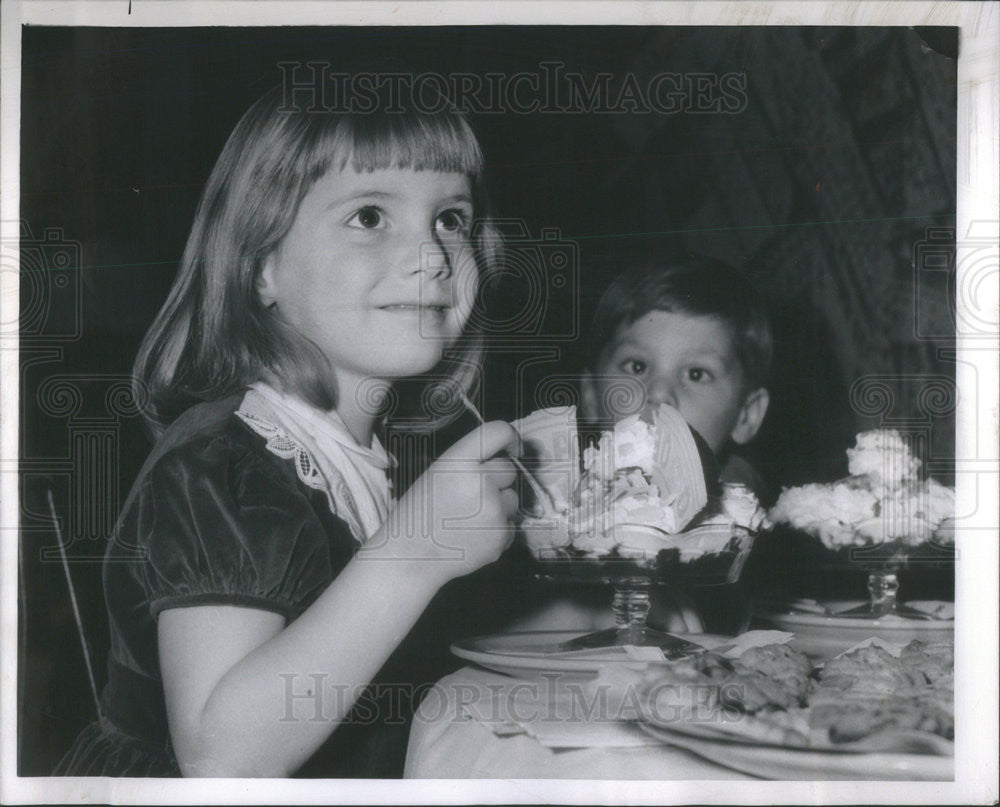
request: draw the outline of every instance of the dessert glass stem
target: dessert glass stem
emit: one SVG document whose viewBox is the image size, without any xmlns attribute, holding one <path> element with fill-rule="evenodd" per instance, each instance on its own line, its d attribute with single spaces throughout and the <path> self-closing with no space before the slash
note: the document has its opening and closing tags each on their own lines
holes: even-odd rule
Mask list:
<svg viewBox="0 0 1000 807">
<path fill-rule="evenodd" d="M 612 606 L 617 626 L 620 631 L 627 631 L 629 638 L 628 644 L 642 645 L 645 633 L 647 617 L 650 609 L 650 582 L 648 578 L 634 577 L 616 581 Z"/>
<path fill-rule="evenodd" d="M 865 604 L 837 613 L 840 617 L 877 619 L 887 616 L 919 620 L 930 620 L 935 618 L 927 612 L 919 610 L 896 600 L 900 584 L 897 575 L 917 559 L 903 541 L 895 539 L 883 544 L 871 546 L 863 545 L 864 536 L 856 536 L 856 546 L 850 550 L 848 557 L 867 571 L 869 598 Z M 926 559 L 934 562 L 933 556 Z"/>
<path fill-rule="evenodd" d="M 869 602 L 859 607 L 840 612 L 838 616 L 876 619 L 888 615 L 905 618 L 923 620 L 933 619 L 931 614 L 897 602 L 897 592 L 899 588 L 896 564 L 891 564 L 883 568 L 869 568 L 868 578 Z"/>
<path fill-rule="evenodd" d="M 888 614 L 896 611 L 896 599 L 899 583 L 895 571 L 891 570 L 871 571 L 868 580 L 868 587 L 871 597 L 870 607 L 874 614 Z"/>
</svg>

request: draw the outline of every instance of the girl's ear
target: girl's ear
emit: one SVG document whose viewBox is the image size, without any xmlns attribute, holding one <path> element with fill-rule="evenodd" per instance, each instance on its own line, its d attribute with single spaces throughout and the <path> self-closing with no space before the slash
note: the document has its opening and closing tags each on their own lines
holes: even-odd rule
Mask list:
<svg viewBox="0 0 1000 807">
<path fill-rule="evenodd" d="M 269 308 L 275 305 L 277 301 L 277 289 L 274 276 L 275 269 L 274 267 L 275 261 L 273 253 L 265 259 L 255 282 L 255 287 L 260 300 L 265 308 Z"/>
<path fill-rule="evenodd" d="M 599 419 L 600 415 L 597 405 L 599 398 L 595 380 L 592 374 L 589 370 L 585 370 L 582 374 L 580 381 L 581 395 L 581 412 L 584 420 L 595 421 Z"/>
<path fill-rule="evenodd" d="M 749 393 L 746 397 L 738 418 L 737 423 L 730 435 L 733 441 L 738 444 L 744 444 L 750 441 L 758 431 L 766 414 L 769 404 L 769 394 L 766 388 L 761 387 Z"/>
</svg>

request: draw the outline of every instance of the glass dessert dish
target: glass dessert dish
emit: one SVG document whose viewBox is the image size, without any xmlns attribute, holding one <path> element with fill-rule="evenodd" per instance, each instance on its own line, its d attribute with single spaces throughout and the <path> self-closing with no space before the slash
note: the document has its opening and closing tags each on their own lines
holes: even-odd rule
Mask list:
<svg viewBox="0 0 1000 807">
<path fill-rule="evenodd" d="M 927 542 L 914 546 L 898 541 L 868 546 L 856 546 L 840 550 L 837 554 L 843 556 L 844 561 L 867 572 L 868 580 L 869 602 L 864 605 L 842 612 L 838 616 L 849 618 L 869 618 L 874 620 L 890 616 L 909 619 L 930 620 L 935 617 L 925 611 L 910 607 L 896 600 L 900 586 L 898 576 L 901 571 L 918 566 L 922 568 L 942 568 L 953 567 L 955 560 L 955 544 L 942 544 Z"/>
<path fill-rule="evenodd" d="M 581 451 L 574 410 L 539 410 L 516 424 L 524 442 L 538 450 L 537 479 L 552 491 L 545 513 L 533 514 L 521 524 L 525 543 L 537 562 L 536 578 L 562 584 L 598 584 L 612 587 L 615 627 L 566 641 L 560 650 L 626 646 L 659 648 L 668 659 L 702 650 L 699 646 L 647 625 L 653 586 L 680 589 L 690 586 L 721 584 L 736 581 L 745 563 L 755 535 L 766 518 L 754 494 L 740 484 L 720 484 L 718 468 L 710 449 L 674 408 L 663 403 L 648 422 L 635 415 L 622 419 Z"/>
<path fill-rule="evenodd" d="M 912 452 L 910 438 L 891 429 L 859 433 L 855 447 L 847 450 L 849 476 L 831 483 L 812 483 L 784 489 L 769 515 L 772 524 L 822 544 L 821 563 L 828 571 L 854 569 L 868 573 L 869 603 L 837 614 L 841 617 L 877 619 L 888 616 L 920 620 L 932 619 L 926 612 L 898 603 L 899 573 L 903 570 L 942 568 L 953 566 L 955 559 L 954 526 L 955 490 L 919 473 L 921 464 Z"/>
<path fill-rule="evenodd" d="M 730 524 L 708 524 L 675 536 L 647 524 L 622 524 L 616 530 L 616 537 L 620 542 L 612 555 L 594 556 L 566 547 L 541 549 L 536 555 L 537 566 L 536 577 L 543 581 L 561 584 L 608 585 L 614 590 L 611 605 L 616 627 L 583 635 L 565 643 L 564 650 L 625 646 L 659 648 L 668 660 L 699 651 L 703 648 L 675 635 L 647 625 L 652 587 L 687 589 L 693 587 L 731 584 L 737 581 L 752 547 L 755 533 L 746 528 Z"/>
</svg>

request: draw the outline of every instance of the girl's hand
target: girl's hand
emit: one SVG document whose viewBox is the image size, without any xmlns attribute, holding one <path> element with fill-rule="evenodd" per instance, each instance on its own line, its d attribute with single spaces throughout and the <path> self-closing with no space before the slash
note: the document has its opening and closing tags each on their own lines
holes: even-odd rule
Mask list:
<svg viewBox="0 0 1000 807">
<path fill-rule="evenodd" d="M 513 540 L 513 526 L 518 510 L 518 497 L 513 487 L 517 472 L 509 459 L 500 455 L 504 452 L 517 452 L 519 443 L 517 432 L 507 422 L 495 421 L 483 425 L 467 435 L 448 450 L 419 478 L 399 501 L 383 526 L 358 553 L 357 559 L 387 559 L 413 561 L 416 574 L 436 588 L 453 578 L 467 574 L 497 559 Z"/>
</svg>

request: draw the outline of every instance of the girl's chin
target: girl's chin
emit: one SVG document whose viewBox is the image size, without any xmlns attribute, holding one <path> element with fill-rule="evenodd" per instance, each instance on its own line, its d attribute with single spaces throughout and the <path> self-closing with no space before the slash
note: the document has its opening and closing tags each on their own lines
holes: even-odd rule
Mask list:
<svg viewBox="0 0 1000 807">
<path fill-rule="evenodd" d="M 454 340 L 414 339 L 408 340 L 394 340 L 374 345 L 369 343 L 364 351 L 356 351 L 352 354 L 341 355 L 342 363 L 336 356 L 329 358 L 333 368 L 342 367 L 346 374 L 341 381 L 345 381 L 349 378 L 394 381 L 421 375 L 433 369 L 441 362 L 445 350 Z M 335 375 L 342 375 L 335 370 Z"/>
<path fill-rule="evenodd" d="M 442 349 L 435 351 L 403 351 L 372 367 L 371 375 L 391 381 L 399 380 L 423 374 L 430 371 L 441 362 L 443 355 Z"/>
</svg>

